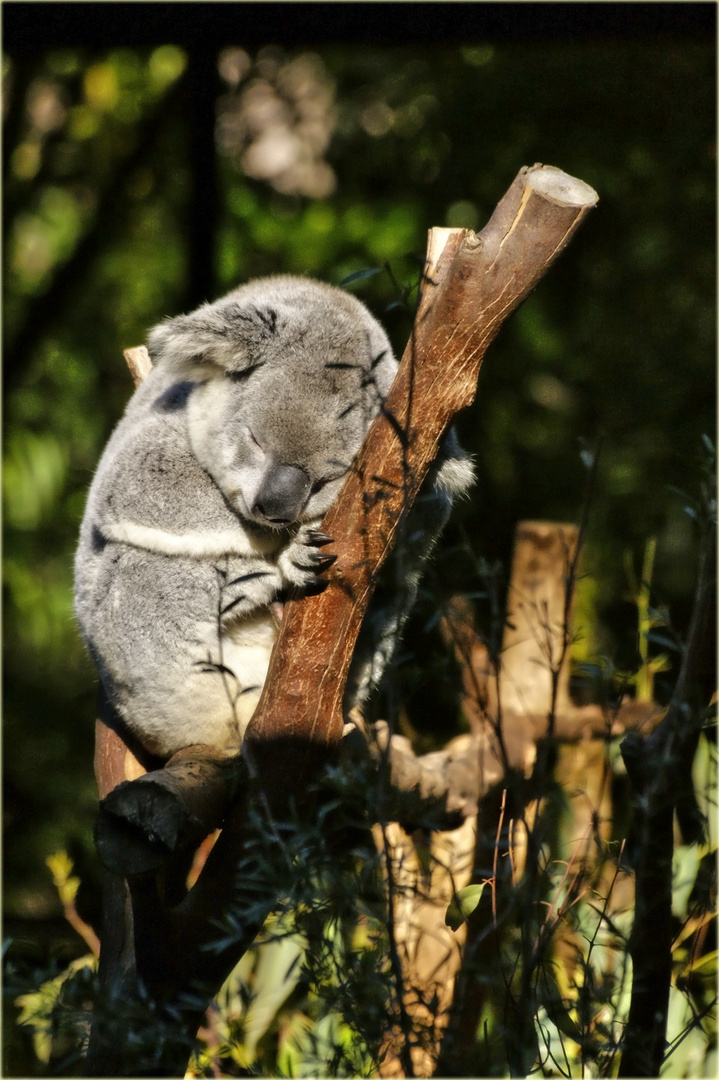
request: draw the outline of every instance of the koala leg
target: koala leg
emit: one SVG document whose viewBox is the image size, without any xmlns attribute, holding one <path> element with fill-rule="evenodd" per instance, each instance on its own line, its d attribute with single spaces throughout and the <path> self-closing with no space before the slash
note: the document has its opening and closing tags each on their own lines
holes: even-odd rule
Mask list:
<svg viewBox="0 0 719 1080">
<path fill-rule="evenodd" d="M 242 735 L 255 707 L 265 678 L 278 626 L 269 603 L 277 591 L 278 575 L 261 576 L 261 568 L 239 558 L 202 562 L 155 554 L 122 545 L 106 546 L 89 603 L 81 620 L 83 632 L 109 697 L 128 726 L 149 750 L 163 757 L 193 743 L 203 743 L 238 752 Z"/>
</svg>

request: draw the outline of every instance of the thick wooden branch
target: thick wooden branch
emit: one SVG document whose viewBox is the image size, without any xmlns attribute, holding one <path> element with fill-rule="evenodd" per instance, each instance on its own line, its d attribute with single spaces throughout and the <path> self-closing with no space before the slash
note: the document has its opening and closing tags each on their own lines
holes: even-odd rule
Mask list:
<svg viewBox="0 0 719 1080">
<path fill-rule="evenodd" d="M 159 894 L 143 875 L 136 875 L 132 891 L 137 973 L 156 1000 L 169 1008 L 189 994 L 212 993 L 252 941 L 262 921 L 261 904 L 253 903 L 245 925 L 221 948 L 211 949 L 217 938 L 217 922 L 228 909 L 241 910 L 255 884 L 237 872 L 258 845 L 273 843 L 274 823 L 294 799 L 300 804 L 316 771 L 340 742 L 344 725 L 342 701 L 350 660 L 378 571 L 454 417 L 474 400 L 482 358 L 505 320 L 541 279 L 598 199 L 592 188 L 554 168 L 537 166 L 522 169 L 480 235 L 464 230 L 431 232 L 428 265 L 413 333 L 383 413 L 377 418 L 338 499 L 321 526 L 335 541 L 328 588 L 321 596 L 288 602 L 260 704 L 244 738 L 243 755 L 252 781 L 237 800 L 195 886 L 179 906 L 164 910 Z M 90 1068 L 121 1068 L 107 1043 Z M 201 1014 L 191 1011 L 186 1018 L 189 1038 Z M 109 790 L 100 755 L 100 788 Z M 140 790 L 154 792 L 146 802 L 156 798 L 155 779 Z M 118 776 L 116 754 L 109 757 Z M 276 897 L 267 895 L 268 911 Z M 177 1068 L 178 1056 L 166 1068 Z"/>
<path fill-rule="evenodd" d="M 102 863 L 114 872 L 125 876 L 159 870 L 174 856 L 197 847 L 208 834 L 221 826 L 244 774 L 243 764 L 208 746 L 193 746 L 176 753 L 164 767 L 119 784 L 101 802 L 95 832 L 96 847 Z"/>
<path fill-rule="evenodd" d="M 375 768 L 389 768 L 389 780 L 383 812 L 384 818 L 441 830 L 457 828 L 464 818 L 476 815 L 478 803 L 504 777 L 507 768 L 525 773 L 534 759 L 537 741 L 550 735 L 547 713 L 516 713 L 505 709 L 502 716 L 502 745 L 490 720 L 484 716 L 474 733 L 456 737 L 441 750 L 417 756 L 405 736 L 390 733 L 384 721 L 378 723 L 372 739 L 360 724 L 341 741 L 341 761 L 349 771 L 355 761 L 372 761 Z M 221 757 L 207 747 L 191 747 L 177 755 L 165 766 L 131 782 L 121 781 L 101 803 L 95 832 L 97 851 L 105 868 L 124 877 L 163 868 L 173 857 L 197 845 L 211 831 L 222 826 L 237 790 L 247 779 L 241 762 Z M 597 705 L 573 707 L 557 715 L 552 735 L 559 743 L 615 738 L 628 732 L 650 733 L 666 712 L 657 703 L 628 701 L 608 712 Z"/>
<path fill-rule="evenodd" d="M 360 730 L 342 743 L 342 758 L 349 757 L 348 768 L 353 757 L 372 759 L 376 766 L 389 768 L 389 779 L 383 809 L 385 819 L 398 821 L 427 829 L 450 830 L 458 827 L 465 818 L 475 816 L 480 802 L 494 786 L 506 781 L 507 768 L 521 773 L 529 770 L 536 754 L 537 741 L 550 735 L 548 716 L 505 712 L 502 721 L 502 745 L 491 724 L 485 723 L 475 733 L 456 736 L 441 750 L 422 755 L 415 755 L 408 738 L 390 733 L 384 721 L 379 723 L 372 742 Z M 613 738 L 630 731 L 650 732 L 662 718 L 663 710 L 654 703 L 627 702 L 609 714 L 596 706 L 579 707 L 558 718 L 562 721 L 553 732 L 553 738 L 560 743 Z"/>
<path fill-rule="evenodd" d="M 522 169 L 481 234 L 460 230 L 451 232 L 438 258 L 431 238 L 429 266 L 412 335 L 382 415 L 377 418 L 338 499 L 324 519 L 322 530 L 334 538 L 337 559 L 329 574 L 329 586 L 321 596 L 288 603 L 260 703 L 244 737 L 243 754 L 260 787 L 268 824 L 286 809 L 288 798 L 301 799 L 317 768 L 338 745 L 343 732 L 342 700 L 347 673 L 361 622 L 378 571 L 390 549 L 403 516 L 417 492 L 456 412 L 474 400 L 481 361 L 503 322 L 536 285 L 598 199 L 592 189 L 555 169 L 538 166 Z M 234 810 L 197 884 L 175 914 L 177 955 L 184 954 L 184 971 L 196 969 L 186 951 L 189 940 L 202 949 L 212 935 L 206 918 L 229 888 L 236 897 L 235 884 L 228 884 L 228 867 L 236 863 L 247 834 L 247 805 Z M 249 946 L 256 928 L 249 926 L 246 940 L 236 942 L 232 962 Z"/>
<path fill-rule="evenodd" d="M 160 761 L 145 751 L 121 723 L 101 690 L 98 706 L 98 718 L 96 722 L 94 768 L 100 801 L 120 783 L 133 780 L 160 765 Z"/>
<path fill-rule="evenodd" d="M 414 328 L 383 413 L 377 418 L 338 499 L 326 516 L 322 529 L 337 542 L 329 551 L 337 555 L 325 593 L 309 602 L 289 602 L 260 703 L 247 732 L 244 750 L 269 786 L 275 777 L 286 788 L 286 772 L 277 766 L 277 744 L 289 747 L 295 777 L 301 778 L 301 759 L 315 748 L 328 749 L 338 744 L 343 728 L 342 701 L 346 678 L 360 626 L 379 570 L 390 549 L 404 514 L 413 500 L 456 413 L 473 402 L 483 356 L 505 320 L 537 284 L 598 200 L 591 187 L 554 168 L 536 165 L 521 170 L 484 229 L 477 235 L 467 230 L 442 230 L 444 245 L 437 255 L 437 237 L 430 235 L 428 266 Z"/>
</svg>

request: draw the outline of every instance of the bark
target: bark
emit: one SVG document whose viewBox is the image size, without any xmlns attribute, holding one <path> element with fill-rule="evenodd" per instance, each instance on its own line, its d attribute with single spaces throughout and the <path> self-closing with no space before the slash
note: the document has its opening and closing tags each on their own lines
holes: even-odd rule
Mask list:
<svg viewBox="0 0 719 1080">
<path fill-rule="evenodd" d="M 206 836 L 223 824 L 225 812 L 231 804 L 243 774 L 242 764 L 209 747 L 187 747 L 173 756 L 165 767 L 119 784 L 101 801 L 95 835 L 97 853 L 106 867 L 125 876 L 159 870 L 173 857 L 188 851 L 194 851 Z"/>
<path fill-rule="evenodd" d="M 279 775 L 275 750 L 279 741 L 294 753 L 302 742 L 301 760 L 313 748 L 335 748 L 343 730 L 342 695 L 359 627 L 378 571 L 456 413 L 473 403 L 483 356 L 505 320 L 537 284 L 598 199 L 591 188 L 556 169 L 537 166 L 522 169 L 481 233 L 452 229 L 438 257 L 430 244 L 428 270 L 413 331 L 383 413 L 376 420 L 338 500 L 326 516 L 322 529 L 337 542 L 324 552 L 337 554 L 326 591 L 311 603 L 289 603 L 258 710 L 247 732 L 246 749 L 268 785 Z"/>
<path fill-rule="evenodd" d="M 139 346 L 124 350 L 124 357 L 131 374 L 136 389 L 148 374 L 152 367 L 152 362 L 148 352 L 145 346 Z"/>
<path fill-rule="evenodd" d="M 407 737 L 391 733 L 385 721 L 378 721 L 370 738 L 360 719 L 340 746 L 342 766 L 350 772 L 356 762 L 371 760 L 376 770 L 386 769 L 388 778 L 382 810 L 384 819 L 427 830 L 455 830 L 463 820 L 476 815 L 479 802 L 505 776 L 507 769 L 525 771 L 531 763 L 537 742 L 549 735 L 548 715 L 502 713 L 502 746 L 490 725 L 475 733 L 457 736 L 441 750 L 416 756 Z M 242 761 L 226 758 L 207 747 L 189 747 L 173 757 L 167 765 L 132 781 L 123 778 L 101 802 L 95 832 L 97 850 L 104 867 L 117 874 L 128 875 L 160 870 L 174 857 L 194 847 L 215 828 L 220 828 L 238 790 L 247 780 Z M 558 742 L 585 746 L 632 731 L 650 732 L 665 713 L 656 703 L 629 701 L 610 713 L 595 705 L 572 707 L 557 716 L 554 737 Z"/>
<path fill-rule="evenodd" d="M 154 1005 L 150 1011 L 176 1026 L 164 1045 L 156 1075 L 173 1075 L 182 1065 L 206 1003 L 250 944 L 279 893 L 291 884 L 292 868 L 288 863 L 274 890 L 257 898 L 255 880 L 269 849 L 282 847 L 277 824 L 295 802 L 308 815 L 306 794 L 320 767 L 339 746 L 344 726 L 342 703 L 345 682 L 356 638 L 378 571 L 457 411 L 472 403 L 483 355 L 504 321 L 536 285 L 598 200 L 591 188 L 556 169 L 537 166 L 522 169 L 480 235 L 463 230 L 431 234 L 428 267 L 414 329 L 383 412 L 374 423 L 341 494 L 321 527 L 334 541 L 335 559 L 324 594 L 287 604 L 261 701 L 246 734 L 242 752 L 250 779 L 226 817 L 224 827 L 196 884 L 180 904 L 167 908 L 156 877 L 141 873 L 130 877 L 133 923 L 122 928 L 123 947 L 134 934 L 136 979 Z M 88 1066 L 109 1075 L 124 1075 L 131 1066 L 122 1046 L 113 1045 L 106 1029 Z M 230 910 L 234 913 L 234 932 L 218 944 L 217 920 Z M 113 987 L 123 983 L 107 972 L 106 1000 L 113 1000 Z M 100 788 L 108 790 L 107 776 L 99 776 Z"/>
</svg>

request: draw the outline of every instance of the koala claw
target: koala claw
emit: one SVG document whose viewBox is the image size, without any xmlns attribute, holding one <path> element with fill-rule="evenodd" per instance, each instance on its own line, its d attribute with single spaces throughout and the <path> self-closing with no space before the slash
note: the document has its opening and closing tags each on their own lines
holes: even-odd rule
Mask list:
<svg viewBox="0 0 719 1080">
<path fill-rule="evenodd" d="M 333 539 L 322 532 L 318 530 L 310 530 L 307 535 L 307 540 L 310 545 L 317 547 L 321 547 L 333 542 Z"/>
<path fill-rule="evenodd" d="M 316 559 L 317 570 L 320 573 L 329 568 L 337 559 L 337 554 L 320 555 L 319 552 Z"/>
<path fill-rule="evenodd" d="M 291 587 L 298 588 L 305 594 L 309 595 L 319 574 L 328 568 L 335 560 L 335 555 L 323 555 L 317 548 L 317 539 L 322 544 L 329 541 L 324 534 L 310 528 L 302 528 L 298 533 L 294 541 L 279 557 L 278 566 L 284 582 Z"/>
<path fill-rule="evenodd" d="M 329 584 L 329 580 L 318 578 L 303 586 L 302 591 L 302 596 L 315 596 L 319 595 L 325 591 Z"/>
</svg>

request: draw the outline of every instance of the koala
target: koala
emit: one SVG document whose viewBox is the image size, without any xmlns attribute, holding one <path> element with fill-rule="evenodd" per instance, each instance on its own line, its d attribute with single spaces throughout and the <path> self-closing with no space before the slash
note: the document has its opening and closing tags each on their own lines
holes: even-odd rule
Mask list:
<svg viewBox="0 0 719 1080">
<path fill-rule="evenodd" d="M 150 753 L 166 758 L 187 745 L 204 743 L 235 754 L 258 701 L 276 638 L 283 597 L 318 593 L 327 582 L 319 576 L 334 559 L 321 553 L 328 539 L 319 528 L 392 384 L 398 366 L 384 330 L 359 300 L 339 289 L 301 277 L 279 276 L 253 281 L 190 314 L 168 319 L 150 332 L 147 345 L 154 367 L 131 399 L 104 452 L 90 488 L 75 561 L 75 608 L 80 630 L 109 700 L 127 727 Z M 369 615 L 348 685 L 347 708 L 364 699 L 381 676 L 420 576 L 421 567 L 456 498 L 472 481 L 472 465 L 451 434 L 405 527 L 411 557 L 401 565 L 399 587 L 386 609 Z"/>
</svg>

